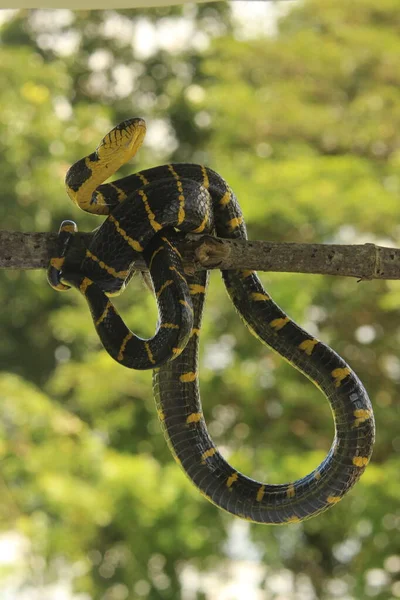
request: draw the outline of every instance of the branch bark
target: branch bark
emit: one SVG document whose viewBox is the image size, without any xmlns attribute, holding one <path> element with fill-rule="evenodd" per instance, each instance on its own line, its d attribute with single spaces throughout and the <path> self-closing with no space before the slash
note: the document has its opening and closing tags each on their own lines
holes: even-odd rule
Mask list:
<svg viewBox="0 0 400 600">
<path fill-rule="evenodd" d="M 179 248 L 184 258 L 185 266 L 189 270 L 214 269 L 252 269 L 260 271 L 306 273 L 354 277 L 361 280 L 384 279 L 400 279 L 400 250 L 368 243 L 361 245 L 340 245 L 281 243 L 261 241 L 247 241 L 216 238 L 208 235 L 188 235 Z M 11 269 L 41 269 L 47 267 L 50 257 L 54 255 L 57 233 L 31 233 L 0 231 L 0 268 Z M 86 244 L 90 243 L 91 233 L 76 233 L 76 241 L 83 237 Z M 140 259 L 134 263 L 134 268 L 141 271 L 147 270 L 144 260 Z"/>
</svg>

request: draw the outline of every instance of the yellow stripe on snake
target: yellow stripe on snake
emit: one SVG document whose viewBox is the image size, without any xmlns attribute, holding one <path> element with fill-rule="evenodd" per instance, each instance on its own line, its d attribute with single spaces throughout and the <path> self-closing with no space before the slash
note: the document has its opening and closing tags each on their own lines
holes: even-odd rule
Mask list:
<svg viewBox="0 0 400 600">
<path fill-rule="evenodd" d="M 238 472 L 223 458 L 210 437 L 203 415 L 199 389 L 198 347 L 208 274 L 204 271 L 189 275 L 184 270 L 178 245 L 187 232 L 210 233 L 223 238 L 247 239 L 245 223 L 236 197 L 226 182 L 214 170 L 195 164 L 168 164 L 145 170 L 107 184 L 101 183 L 137 152 L 145 136 L 145 122 L 141 119 L 130 119 L 120 124 L 105 136 L 95 152 L 75 163 L 67 173 L 66 184 L 69 196 L 83 210 L 107 217 L 102 225 L 94 231 L 89 246 L 70 254 L 70 243 L 76 229 L 74 222 L 66 222 L 61 226 L 57 255 L 51 260 L 48 272 L 49 283 L 57 290 L 76 288 L 87 298 L 95 326 L 105 348 L 116 361 L 131 368 L 154 369 L 153 386 L 159 417 L 172 454 L 190 479 L 205 497 L 224 510 L 253 522 L 275 524 L 298 522 L 318 514 L 337 503 L 359 479 L 370 459 L 374 440 L 374 421 L 371 403 L 361 382 L 345 361 L 326 345 L 299 327 L 271 299 L 254 271 L 224 270 L 222 276 L 230 298 L 251 332 L 309 378 L 322 392 L 330 403 L 335 425 L 335 436 L 330 450 L 323 462 L 313 471 L 297 481 L 274 485 L 254 480 Z M 125 288 L 132 272 L 132 263 L 139 255 L 143 256 L 149 268 L 160 313 L 158 326 L 154 336 L 147 340 L 141 339 L 128 329 L 115 310 L 109 297 Z"/>
</svg>

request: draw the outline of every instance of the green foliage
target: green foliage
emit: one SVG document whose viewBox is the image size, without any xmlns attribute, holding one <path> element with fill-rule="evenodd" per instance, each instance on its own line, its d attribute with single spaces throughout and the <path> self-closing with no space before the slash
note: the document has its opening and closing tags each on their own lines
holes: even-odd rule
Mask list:
<svg viewBox="0 0 400 600">
<path fill-rule="evenodd" d="M 95 228 L 100 221 L 77 211 L 64 193 L 63 180 L 68 165 L 94 149 L 105 131 L 124 117 L 144 116 L 149 126 L 148 140 L 135 165 L 125 167 L 122 174 L 170 160 L 205 162 L 227 179 L 239 197 L 251 238 L 281 241 L 398 244 L 397 208 L 400 200 L 400 73 L 399 12 L 396 0 L 310 0 L 292 7 L 273 38 L 239 41 L 235 36 L 228 4 L 216 3 L 162 10 L 93 12 L 49 11 L 17 12 L 0 27 L 0 163 L 2 228 L 24 230 L 55 230 L 62 218 L 76 218 L 81 229 Z M 94 599 L 183 598 L 190 573 L 203 574 L 196 597 L 211 597 L 206 575 L 225 582 L 230 559 L 238 570 L 242 560 L 260 561 L 259 589 L 273 599 L 272 574 L 293 575 L 293 594 L 310 585 L 309 598 L 399 598 L 399 480 L 398 391 L 400 379 L 398 308 L 400 299 L 397 282 L 360 282 L 339 278 L 281 274 L 261 275 L 269 292 L 294 319 L 331 345 L 350 362 L 367 387 L 375 407 L 378 437 L 373 461 L 352 493 L 332 510 L 303 524 L 278 528 L 249 525 L 220 512 L 195 491 L 173 461 L 160 429 L 152 397 L 150 373 L 125 371 L 102 351 L 83 299 L 76 293 L 56 294 L 46 285 L 44 272 L 4 272 L 0 274 L 2 360 L 0 419 L 1 485 L 0 522 L 4 531 L 17 530 L 29 539 L 32 570 L 25 570 L 21 582 L 32 589 L 60 578 L 60 564 L 69 565 L 74 589 Z M 231 307 L 217 275 L 212 275 L 202 334 L 201 381 L 204 409 L 211 434 L 234 465 L 250 475 L 274 483 L 295 479 L 313 469 L 329 448 L 333 435 L 330 408 L 310 382 L 251 337 Z M 117 304 L 133 330 L 149 336 L 156 319 L 154 300 L 136 277 Z M 184 20 L 191 28 L 184 45 L 141 47 L 141 26 L 146 23 L 148 41 L 154 32 L 168 31 Z M 0 577 L 9 586 L 9 571 L 2 569 Z"/>
</svg>

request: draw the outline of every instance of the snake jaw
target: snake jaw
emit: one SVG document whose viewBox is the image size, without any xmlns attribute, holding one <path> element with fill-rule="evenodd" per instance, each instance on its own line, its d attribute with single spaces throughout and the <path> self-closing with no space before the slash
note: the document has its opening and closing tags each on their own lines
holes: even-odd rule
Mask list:
<svg viewBox="0 0 400 600">
<path fill-rule="evenodd" d="M 134 156 L 142 144 L 146 133 L 146 125 L 145 121 L 141 118 L 132 118 L 134 119 L 129 119 L 121 123 L 118 127 L 121 128 L 121 133 L 127 138 L 126 141 L 121 143 L 125 146 L 126 152 Z"/>
</svg>

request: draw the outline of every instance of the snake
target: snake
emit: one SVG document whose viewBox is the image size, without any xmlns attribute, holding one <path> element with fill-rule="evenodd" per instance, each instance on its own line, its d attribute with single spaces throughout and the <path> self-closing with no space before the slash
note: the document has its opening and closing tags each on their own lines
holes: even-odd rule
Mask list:
<svg viewBox="0 0 400 600">
<path fill-rule="evenodd" d="M 372 405 L 364 386 L 352 369 L 333 349 L 301 328 L 272 300 L 254 270 L 222 269 L 222 277 L 230 299 L 250 332 L 313 382 L 329 402 L 335 426 L 334 439 L 326 457 L 312 472 L 294 481 L 280 484 L 271 484 L 253 479 L 236 470 L 223 456 L 210 437 L 202 409 L 199 384 L 199 345 L 205 296 L 208 283 L 208 271 L 185 270 L 178 244 L 188 232 L 215 235 L 222 238 L 247 240 L 246 225 L 236 196 L 226 181 L 210 167 L 188 163 L 172 163 L 146 169 L 108 183 L 106 179 L 135 155 L 143 142 L 146 126 L 142 118 L 124 120 L 104 137 L 95 151 L 72 165 L 66 176 L 67 193 L 78 207 L 90 213 L 105 216 L 104 222 L 94 231 L 90 241 L 74 254 L 69 249 L 76 230 L 75 223 L 68 221 L 61 225 L 58 247 L 48 267 L 48 280 L 54 289 L 63 290 L 74 286 L 86 298 L 98 333 L 105 348 L 116 361 L 131 368 L 153 369 L 153 391 L 160 423 L 173 456 L 189 478 L 205 498 L 230 514 L 255 523 L 272 524 L 296 523 L 317 515 L 338 503 L 360 478 L 371 458 L 375 435 L 375 426 Z M 131 276 L 134 263 L 141 255 L 148 266 L 159 308 L 159 318 L 155 335 L 147 340 L 141 339 L 128 329 L 114 308 L 110 298 L 123 290 Z"/>
</svg>

